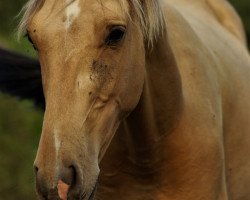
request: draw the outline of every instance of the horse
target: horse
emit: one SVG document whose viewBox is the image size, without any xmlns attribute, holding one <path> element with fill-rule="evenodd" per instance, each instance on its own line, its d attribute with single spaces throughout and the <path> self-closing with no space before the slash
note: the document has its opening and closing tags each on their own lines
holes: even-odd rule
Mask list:
<svg viewBox="0 0 250 200">
<path fill-rule="evenodd" d="M 29 39 L 37 51 L 41 67 L 42 82 L 46 105 L 42 133 L 34 165 L 37 192 L 40 199 L 87 200 L 95 199 L 114 200 L 248 200 L 250 196 L 250 159 L 248 155 L 250 143 L 250 86 L 249 82 L 250 72 L 250 58 L 246 45 L 246 40 L 241 21 L 232 6 L 225 0 L 83 0 L 30 0 L 24 8 L 24 15 L 19 27 L 19 33 L 27 32 Z"/>
</svg>

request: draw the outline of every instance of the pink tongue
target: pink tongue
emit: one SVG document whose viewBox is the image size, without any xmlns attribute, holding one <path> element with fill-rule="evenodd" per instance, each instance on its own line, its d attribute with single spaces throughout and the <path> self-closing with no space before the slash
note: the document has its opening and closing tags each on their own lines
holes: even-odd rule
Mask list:
<svg viewBox="0 0 250 200">
<path fill-rule="evenodd" d="M 62 181 L 60 180 L 59 179 L 57 187 L 58 191 L 58 194 L 61 200 L 67 200 L 68 191 L 70 186 L 71 185 L 68 185 Z"/>
</svg>

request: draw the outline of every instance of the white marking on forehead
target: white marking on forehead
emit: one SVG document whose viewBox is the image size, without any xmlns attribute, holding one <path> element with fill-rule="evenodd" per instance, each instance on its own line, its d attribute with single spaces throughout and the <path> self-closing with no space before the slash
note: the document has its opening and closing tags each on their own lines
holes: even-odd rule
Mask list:
<svg viewBox="0 0 250 200">
<path fill-rule="evenodd" d="M 75 0 L 74 2 L 70 3 L 72 1 L 70 0 L 66 0 L 66 4 L 67 4 L 71 4 L 67 6 L 66 11 L 66 16 L 67 18 L 65 23 L 66 29 L 69 29 L 73 22 L 78 16 L 80 13 L 80 11 L 79 0 Z"/>
</svg>

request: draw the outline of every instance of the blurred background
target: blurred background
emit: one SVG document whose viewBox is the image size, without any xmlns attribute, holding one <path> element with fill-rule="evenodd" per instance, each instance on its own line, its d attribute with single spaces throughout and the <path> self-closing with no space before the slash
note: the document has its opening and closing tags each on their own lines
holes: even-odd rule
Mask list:
<svg viewBox="0 0 250 200">
<path fill-rule="evenodd" d="M 35 188 L 33 174 L 33 161 L 35 156 L 41 130 L 43 112 L 34 106 L 32 102 L 26 100 L 22 101 L 4 94 L 0 94 L 0 200 L 31 200 L 36 199 L 34 189 Z M 19 19 L 17 16 L 26 0 L 0 0 L 0 48 L 9 49 L 31 57 L 36 57 L 36 54 L 26 38 L 21 38 L 21 42 L 17 42 L 16 37 L 16 28 Z M 243 20 L 248 37 L 248 41 L 250 41 L 250 0 L 231 0 L 231 2 L 237 10 Z"/>
</svg>

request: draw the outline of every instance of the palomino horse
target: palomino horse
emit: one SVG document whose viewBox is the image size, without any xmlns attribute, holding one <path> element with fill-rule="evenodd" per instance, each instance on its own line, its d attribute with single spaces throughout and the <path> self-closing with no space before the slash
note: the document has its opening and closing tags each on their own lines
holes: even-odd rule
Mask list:
<svg viewBox="0 0 250 200">
<path fill-rule="evenodd" d="M 250 159 L 249 155 L 250 145 L 250 58 L 246 48 L 245 39 L 241 22 L 234 10 L 225 0 L 51 0 L 32 0 L 27 3 L 25 15 L 20 25 L 21 32 L 26 29 L 39 55 L 46 106 L 42 133 L 35 164 L 36 178 L 38 195 L 42 199 L 84 200 L 97 198 L 104 200 L 250 200 Z"/>
</svg>

